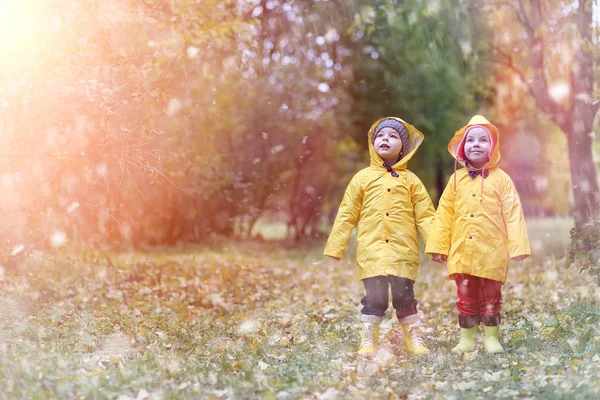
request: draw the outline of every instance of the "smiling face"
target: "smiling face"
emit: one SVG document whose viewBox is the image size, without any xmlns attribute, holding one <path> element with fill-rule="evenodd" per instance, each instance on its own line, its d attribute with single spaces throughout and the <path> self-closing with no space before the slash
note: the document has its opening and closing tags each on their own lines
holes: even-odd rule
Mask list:
<svg viewBox="0 0 600 400">
<path fill-rule="evenodd" d="M 482 168 L 489 160 L 489 155 L 491 144 L 490 136 L 486 130 L 482 128 L 477 127 L 469 130 L 464 145 L 464 154 L 470 164 L 476 168 Z"/>
<path fill-rule="evenodd" d="M 374 147 L 376 152 L 388 165 L 393 166 L 398 161 L 402 147 L 402 141 L 398 132 L 390 127 L 386 127 L 377 132 L 374 139 Z"/>
</svg>

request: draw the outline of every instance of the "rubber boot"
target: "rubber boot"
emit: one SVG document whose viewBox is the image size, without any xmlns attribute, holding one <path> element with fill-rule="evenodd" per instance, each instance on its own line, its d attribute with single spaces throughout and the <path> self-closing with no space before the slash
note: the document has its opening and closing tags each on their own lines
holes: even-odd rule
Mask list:
<svg viewBox="0 0 600 400">
<path fill-rule="evenodd" d="M 499 341 L 499 326 L 484 326 L 484 338 L 483 342 L 485 351 L 488 353 L 500 353 L 505 352 Z"/>
<path fill-rule="evenodd" d="M 477 332 L 477 326 L 470 328 L 460 328 L 460 335 L 461 337 L 459 342 L 452 350 L 453 354 L 454 353 L 462 354 L 460 353 L 470 352 L 474 350 L 476 345 L 475 339 Z"/>
<path fill-rule="evenodd" d="M 420 355 L 424 355 L 429 354 L 430 351 L 425 347 L 421 338 L 420 333 L 421 321 L 416 322 L 412 323 L 401 324 L 404 339 L 408 352 L 413 354 Z"/>
<path fill-rule="evenodd" d="M 362 322 L 362 333 L 361 344 L 357 354 L 362 355 L 370 355 L 374 354 L 377 348 L 379 340 L 380 330 L 380 323 L 370 322 Z"/>
</svg>

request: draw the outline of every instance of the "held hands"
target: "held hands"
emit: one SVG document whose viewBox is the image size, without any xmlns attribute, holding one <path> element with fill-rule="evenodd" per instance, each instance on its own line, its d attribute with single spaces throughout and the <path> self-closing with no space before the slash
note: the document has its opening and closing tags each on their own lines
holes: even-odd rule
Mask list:
<svg viewBox="0 0 600 400">
<path fill-rule="evenodd" d="M 527 255 L 518 255 L 520 256 L 511 257 L 511 260 L 514 261 L 521 261 L 527 258 L 529 256 Z"/>
<path fill-rule="evenodd" d="M 443 254 L 435 253 L 431 253 L 432 259 L 432 261 L 439 263 L 445 263 L 447 260 L 448 256 Z M 513 261 L 521 261 L 527 258 L 529 256 L 527 255 L 518 255 L 520 256 L 511 257 L 512 262 Z"/>
<path fill-rule="evenodd" d="M 432 259 L 432 261 L 439 263 L 443 263 L 447 261 L 447 255 L 436 253 L 431 253 Z"/>
</svg>

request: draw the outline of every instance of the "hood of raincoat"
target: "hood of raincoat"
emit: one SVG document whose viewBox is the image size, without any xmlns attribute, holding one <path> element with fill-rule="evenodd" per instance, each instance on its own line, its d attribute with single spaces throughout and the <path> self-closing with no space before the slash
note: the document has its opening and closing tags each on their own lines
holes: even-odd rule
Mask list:
<svg viewBox="0 0 600 400">
<path fill-rule="evenodd" d="M 466 162 L 467 160 L 464 155 L 465 135 L 467 128 L 474 125 L 482 125 L 489 130 L 491 137 L 491 154 L 490 159 L 482 169 L 489 169 L 497 167 L 501 158 L 499 147 L 499 129 L 491 123 L 484 117 L 480 115 L 474 115 L 467 125 L 456 131 L 453 137 L 448 144 L 448 150 L 450 153 L 461 165 L 466 166 Z M 471 169 L 476 169 L 471 166 L 468 167 Z"/>
<path fill-rule="evenodd" d="M 377 153 L 374 147 L 373 141 L 373 137 L 375 129 L 380 122 L 386 119 L 392 119 L 398 121 L 404 125 L 408 133 L 408 149 L 403 149 L 403 157 L 393 165 L 391 167 L 396 170 L 402 170 L 407 168 L 408 161 L 412 158 L 423 141 L 424 140 L 424 136 L 417 128 L 401 119 L 394 117 L 386 117 L 378 120 L 372 125 L 368 133 L 368 139 L 370 159 L 370 163 L 371 167 L 379 168 L 383 171 L 387 171 L 383 166 L 384 161 Z"/>
</svg>

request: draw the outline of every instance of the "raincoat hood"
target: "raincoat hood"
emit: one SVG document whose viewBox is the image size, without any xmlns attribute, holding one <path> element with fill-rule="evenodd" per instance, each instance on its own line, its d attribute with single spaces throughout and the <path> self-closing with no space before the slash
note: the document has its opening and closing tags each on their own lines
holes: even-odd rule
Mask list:
<svg viewBox="0 0 600 400">
<path fill-rule="evenodd" d="M 492 124 L 484 117 L 480 115 L 474 115 L 467 125 L 456 131 L 453 137 L 448 144 L 448 150 L 450 153 L 461 165 L 466 166 L 467 159 L 464 154 L 464 148 L 466 136 L 465 133 L 470 126 L 477 125 L 484 126 L 490 132 L 491 138 L 491 152 L 490 159 L 483 169 L 489 169 L 497 167 L 501 158 L 499 147 L 499 131 L 497 127 Z M 471 169 L 476 169 L 471 166 L 468 167 Z"/>
<path fill-rule="evenodd" d="M 383 171 L 387 170 L 383 166 L 384 161 L 376 152 L 373 142 L 373 137 L 375 129 L 380 122 L 386 119 L 392 119 L 398 121 L 404 125 L 408 133 L 408 148 L 403 150 L 403 157 L 393 165 L 391 167 L 397 170 L 402 170 L 407 168 L 408 161 L 412 158 L 418 148 L 424 140 L 424 136 L 417 128 L 401 119 L 394 117 L 386 117 L 378 120 L 372 125 L 368 133 L 368 139 L 370 159 L 370 163 L 371 167 L 379 168 Z"/>
</svg>

